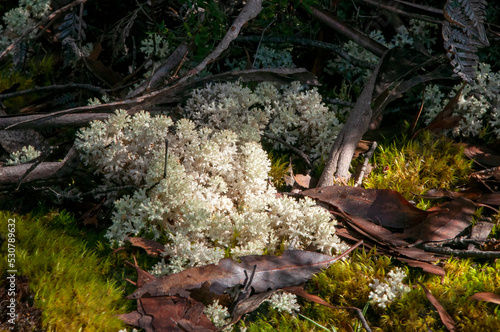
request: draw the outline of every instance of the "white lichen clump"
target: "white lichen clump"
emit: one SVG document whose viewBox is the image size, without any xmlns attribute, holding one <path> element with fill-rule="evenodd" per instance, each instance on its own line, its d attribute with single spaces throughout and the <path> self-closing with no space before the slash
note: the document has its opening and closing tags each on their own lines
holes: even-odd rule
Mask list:
<svg viewBox="0 0 500 332">
<path fill-rule="evenodd" d="M 151 117 L 148 113 L 142 112 L 130 117 L 124 111 L 120 111 L 104 122 L 95 120 L 89 128 L 82 129 L 76 142 L 77 148 L 81 151 L 84 162 L 95 167 L 96 173 L 103 174 L 108 184 L 136 185 L 139 189 L 132 195 L 116 200 L 113 222 L 106 235 L 111 241 L 120 243 L 128 236 L 145 232 L 157 239 L 163 233 L 168 240 L 165 246 L 165 255 L 170 257 L 165 266 L 156 267 L 155 273 L 174 273 L 189 267 L 216 263 L 227 255 L 235 257 L 253 254 L 273 253 L 282 246 L 287 247 L 293 244 L 297 250 L 312 245 L 327 253 L 342 251 L 345 247 L 334 234 L 334 222 L 328 212 L 309 199 L 297 200 L 287 197 L 279 197 L 276 190 L 267 180 L 271 162 L 259 143 L 242 139 L 234 132 L 227 130 L 216 130 L 206 127 L 196 128 L 194 122 L 186 119 L 179 120 L 174 127 L 170 118 L 162 116 Z M 168 159 L 165 178 L 165 138 L 169 140 Z"/>
<path fill-rule="evenodd" d="M 30 146 L 25 146 L 20 149 L 22 150 L 16 151 L 10 154 L 10 159 L 7 160 L 6 165 L 12 166 L 27 163 L 37 158 L 41 155 L 41 152 L 35 149 L 33 146 L 29 145 Z"/>
<path fill-rule="evenodd" d="M 488 130 L 500 139 L 500 73 L 491 71 L 491 66 L 481 62 L 478 67 L 477 76 L 474 83 L 465 85 L 453 114 L 462 117 L 459 125 L 450 132 L 454 136 L 461 136 L 465 137 L 480 136 Z M 454 97 L 462 86 L 460 84 L 455 86 L 449 94 L 447 99 L 438 85 L 430 85 L 426 88 L 425 95 L 425 99 L 424 116 L 426 124 L 429 124 L 443 109 L 450 99 Z"/>
<path fill-rule="evenodd" d="M 229 312 L 227 307 L 220 305 L 216 299 L 214 302 L 206 307 L 204 311 L 205 314 L 211 321 L 218 330 L 230 331 L 232 325 L 228 325 L 231 319 Z"/>
<path fill-rule="evenodd" d="M 17 38 L 27 31 L 27 29 L 31 29 L 35 25 L 36 21 L 49 13 L 51 9 L 50 6 L 50 0 L 19 0 L 19 7 L 13 8 L 5 13 L 2 18 L 3 22 L 5 26 L 0 25 L 0 51 L 11 44 L 15 38 Z"/>
<path fill-rule="evenodd" d="M 280 312 L 286 312 L 290 314 L 295 314 L 300 311 L 300 307 L 297 302 L 297 298 L 295 294 L 284 292 L 277 292 L 272 294 L 270 298 L 267 300 L 272 308 Z"/>
<path fill-rule="evenodd" d="M 237 83 L 224 83 L 208 84 L 205 88 L 195 90 L 192 94 L 185 107 L 186 115 L 199 124 L 218 129 L 228 129 L 236 132 L 242 139 L 252 141 L 259 141 L 263 133 L 279 138 L 299 149 L 318 161 L 327 159 L 331 146 L 341 128 L 341 125 L 336 115 L 336 109 L 329 109 L 322 101 L 321 96 L 315 88 L 309 90 L 305 89 L 297 82 L 280 89 L 269 83 L 265 82 L 258 85 L 254 91 Z M 282 144 L 273 141 L 275 149 L 283 149 Z"/>
<path fill-rule="evenodd" d="M 400 268 L 396 268 L 388 273 L 388 278 L 384 282 L 380 282 L 378 279 L 374 279 L 373 283 L 368 285 L 373 289 L 369 295 L 369 299 L 375 303 L 382 308 L 386 308 L 387 304 L 393 302 L 396 298 L 401 296 L 410 291 L 410 288 L 406 285 L 402 283 L 403 279 L 407 276 L 405 272 Z"/>
<path fill-rule="evenodd" d="M 401 25 L 397 30 L 397 32 L 390 41 L 387 41 L 380 30 L 375 30 L 370 33 L 370 38 L 385 46 L 389 49 L 396 47 L 407 47 L 415 44 L 415 37 L 419 43 L 431 50 L 436 39 L 422 37 L 432 35 L 433 30 L 437 29 L 437 25 L 427 24 L 423 25 L 417 20 L 410 20 L 409 29 Z M 325 71 L 330 74 L 340 73 L 347 81 L 357 84 L 362 84 L 368 81 L 372 74 L 372 70 L 355 66 L 344 58 L 337 56 L 328 62 Z M 379 60 L 379 57 L 352 41 L 350 41 L 344 44 L 343 49 L 347 54 L 353 58 L 364 62 L 368 65 L 375 67 Z"/>
</svg>

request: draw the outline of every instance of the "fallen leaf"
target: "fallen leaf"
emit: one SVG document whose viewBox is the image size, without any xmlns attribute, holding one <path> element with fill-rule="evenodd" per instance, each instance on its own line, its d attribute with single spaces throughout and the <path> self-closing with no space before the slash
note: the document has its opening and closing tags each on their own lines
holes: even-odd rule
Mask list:
<svg viewBox="0 0 500 332">
<path fill-rule="evenodd" d="M 491 303 L 499 304 L 500 306 L 500 295 L 495 294 L 490 292 L 478 292 L 480 293 L 476 293 L 468 298 L 471 300 L 492 302 Z"/>
<path fill-rule="evenodd" d="M 206 281 L 210 285 L 209 290 L 216 294 L 222 294 L 229 288 L 244 284 L 249 272 L 255 268 L 255 272 L 252 287 L 256 293 L 262 293 L 272 289 L 278 289 L 303 283 L 316 273 L 327 267 L 346 255 L 363 242 L 360 241 L 341 256 L 334 257 L 317 253 L 298 250 L 285 251 L 282 256 L 268 256 L 254 255 L 240 257 L 241 263 L 237 263 L 229 258 L 221 260 L 217 265 L 213 264 L 201 267 L 196 267 L 185 270 L 178 273 L 158 278 L 146 284 L 126 298 L 131 299 L 138 299 L 147 293 L 151 296 L 178 295 L 188 298 L 190 289 L 199 289 Z"/>
<path fill-rule="evenodd" d="M 300 174 L 298 174 L 293 176 L 296 184 L 301 188 L 306 188 L 306 189 L 310 188 L 314 188 L 317 184 L 318 183 L 318 179 L 314 178 L 307 174 L 306 175 Z"/>
<path fill-rule="evenodd" d="M 238 322 L 245 314 L 252 312 L 258 308 L 261 304 L 278 290 L 271 290 L 269 291 L 251 296 L 247 299 L 238 303 L 232 311 L 232 315 L 231 324 Z"/>
<path fill-rule="evenodd" d="M 147 253 L 149 255 L 153 256 L 157 256 L 162 255 L 160 254 L 164 252 L 164 245 L 152 240 L 140 237 L 128 237 L 127 236 L 126 241 L 130 242 L 132 246 L 138 247 L 144 249 Z"/>
<path fill-rule="evenodd" d="M 496 180 L 500 180 L 500 166 L 498 166 L 492 168 L 475 172 L 471 174 L 471 177 L 480 180 L 484 180 L 492 178 Z"/>
<path fill-rule="evenodd" d="M 301 192 L 304 196 L 316 199 L 334 206 L 340 209 L 350 215 L 368 219 L 381 226 L 393 228 L 408 228 L 418 225 L 428 216 L 430 212 L 418 209 L 410 203 L 399 193 L 395 191 L 386 189 L 365 189 L 357 187 L 343 186 L 331 186 L 306 190 Z"/>
<path fill-rule="evenodd" d="M 440 198 L 453 198 L 462 197 L 474 200 L 481 196 L 482 192 L 476 188 L 470 188 L 465 190 L 459 191 L 452 191 L 441 188 L 437 188 L 428 190 L 425 195 L 418 195 L 425 198 L 435 199 Z"/>
<path fill-rule="evenodd" d="M 153 297 L 151 298 L 141 298 L 140 301 L 146 316 L 153 318 L 151 323 L 154 331 L 161 332 L 181 332 L 186 330 L 178 325 L 188 326 L 194 331 L 216 331 L 217 329 L 203 312 L 205 308 L 204 305 L 192 299 L 187 299 L 179 297 Z"/>
<path fill-rule="evenodd" d="M 495 192 L 493 193 L 488 193 L 484 194 L 476 200 L 478 203 L 492 205 L 496 206 L 500 206 L 500 192 Z"/>
<path fill-rule="evenodd" d="M 466 84 L 463 84 L 461 88 L 457 91 L 455 95 L 445 106 L 441 112 L 436 115 L 436 116 L 427 127 L 426 129 L 432 132 L 437 134 L 444 130 L 453 128 L 458 126 L 463 117 L 457 115 L 453 116 L 453 113 L 457 105 L 461 95 L 462 91 Z"/>
<path fill-rule="evenodd" d="M 416 281 L 422 288 L 424 291 L 426 296 L 431 303 L 436 309 L 437 310 L 442 322 L 448 330 L 452 332 L 456 331 L 456 327 L 454 322 L 450 315 L 448 314 L 444 308 L 439 302 L 430 292 L 423 284 L 418 281 Z"/>
<path fill-rule="evenodd" d="M 443 203 L 436 207 L 437 208 L 446 210 L 428 216 L 426 220 L 417 226 L 405 230 L 404 235 L 414 240 L 419 243 L 434 241 L 440 241 L 454 238 L 470 225 L 475 211 L 475 205 L 472 201 L 460 197 L 452 201 Z"/>
<path fill-rule="evenodd" d="M 500 166 L 500 157 L 499 153 L 495 150 L 486 147 L 473 145 L 471 144 L 467 144 L 464 149 L 464 153 L 467 157 L 476 161 L 481 164 L 491 166 Z"/>
</svg>

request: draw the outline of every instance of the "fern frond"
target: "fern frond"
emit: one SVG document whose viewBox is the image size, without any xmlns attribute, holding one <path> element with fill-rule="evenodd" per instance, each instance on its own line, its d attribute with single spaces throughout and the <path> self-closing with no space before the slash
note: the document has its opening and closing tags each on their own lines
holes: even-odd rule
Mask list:
<svg viewBox="0 0 500 332">
<path fill-rule="evenodd" d="M 68 64 L 74 60 L 82 57 L 83 55 L 82 51 L 76 42 L 79 41 L 84 41 L 86 38 L 85 30 L 87 26 L 84 20 L 74 11 L 69 13 L 65 16 L 64 21 L 59 27 L 59 32 L 57 36 L 57 39 L 62 42 L 62 45 L 64 57 L 64 67 L 68 66 Z"/>
<path fill-rule="evenodd" d="M 447 0 L 444 9 L 444 15 L 447 21 L 443 23 L 442 33 L 444 41 L 444 47 L 456 74 L 469 83 L 473 81 L 476 77 L 475 68 L 477 66 L 479 58 L 476 54 L 479 47 L 487 46 L 489 45 L 484 26 L 485 8 L 487 4 L 485 0 Z"/>
<path fill-rule="evenodd" d="M 469 36 L 473 35 L 487 47 L 489 44 L 484 27 L 484 23 L 486 0 L 448 0 L 445 6 L 444 14 L 446 19 L 451 23 L 460 26 Z"/>
</svg>

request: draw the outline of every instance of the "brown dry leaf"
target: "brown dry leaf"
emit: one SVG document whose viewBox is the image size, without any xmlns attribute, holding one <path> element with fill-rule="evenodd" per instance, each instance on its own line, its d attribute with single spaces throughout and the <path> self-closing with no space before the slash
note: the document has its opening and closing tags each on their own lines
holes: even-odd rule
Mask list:
<svg viewBox="0 0 500 332">
<path fill-rule="evenodd" d="M 391 256 L 411 266 L 421 268 L 426 272 L 444 276 L 445 272 L 443 268 L 433 264 L 439 259 L 447 258 L 444 256 L 431 253 L 417 247 L 407 248 L 411 244 L 403 239 L 402 233 L 394 233 L 382 227 L 362 218 L 348 216 L 340 213 L 344 220 L 345 224 L 349 226 L 348 229 L 340 225 L 336 227 L 336 234 L 343 239 L 350 241 L 356 241 L 360 239 L 364 239 L 364 248 L 370 250 L 376 245 L 378 253 Z"/>
<path fill-rule="evenodd" d="M 484 180 L 493 178 L 495 180 L 500 180 L 500 166 L 498 166 L 492 168 L 475 172 L 471 174 L 472 178 L 480 180 Z"/>
<path fill-rule="evenodd" d="M 237 304 L 231 313 L 232 318 L 230 323 L 233 324 L 237 322 L 246 314 L 254 311 L 266 300 L 273 294 L 278 290 L 270 290 L 270 291 L 254 295 L 238 303 Z"/>
<path fill-rule="evenodd" d="M 401 257 L 396 258 L 402 262 L 407 264 L 412 267 L 420 268 L 424 271 L 430 273 L 441 276 L 445 276 L 446 272 L 445 271 L 442 267 L 435 265 L 429 262 L 425 262 L 413 259 L 409 259 Z"/>
<path fill-rule="evenodd" d="M 134 255 L 134 264 L 130 263 L 131 262 L 126 262 L 126 264 L 130 265 L 130 266 L 135 268 L 138 276 L 137 281 L 137 282 L 130 282 L 138 287 L 141 287 L 150 282 L 156 279 L 155 277 L 148 272 L 143 270 L 138 266 L 136 259 Z"/>
<path fill-rule="evenodd" d="M 423 284 L 418 281 L 416 282 L 421 286 L 424 291 L 426 296 L 431 303 L 436 309 L 437 310 L 442 322 L 445 326 L 450 332 L 454 332 L 457 331 L 456 328 L 455 324 L 452 318 L 451 317 L 442 306 L 439 302 L 430 292 Z"/>
<path fill-rule="evenodd" d="M 447 197 L 445 198 L 453 198 L 462 197 L 474 200 L 482 195 L 482 191 L 477 188 L 469 188 L 465 190 L 457 191 L 452 191 L 441 188 L 434 189 L 430 189 L 425 195 L 420 195 L 420 197 L 434 199 Z"/>
<path fill-rule="evenodd" d="M 481 164 L 495 167 L 500 166 L 500 156 L 498 152 L 492 149 L 486 147 L 480 146 L 476 146 L 471 144 L 467 144 L 464 149 L 464 153 L 468 158 L 473 159 L 477 162 Z"/>
<path fill-rule="evenodd" d="M 457 115 L 453 116 L 453 112 L 457 105 L 461 95 L 462 91 L 465 86 L 464 83 L 458 92 L 455 95 L 447 104 L 443 109 L 432 121 L 427 127 L 428 130 L 436 134 L 440 133 L 443 130 L 450 129 L 458 126 L 463 117 Z"/>
<path fill-rule="evenodd" d="M 218 265 L 212 264 L 201 267 L 196 267 L 185 270 L 178 273 L 158 278 L 148 283 L 126 298 L 131 299 L 137 299 L 148 293 L 150 296 L 179 295 L 188 298 L 191 290 L 201 288 L 206 282 L 210 285 L 209 290 L 216 294 L 222 294 L 229 288 L 244 284 L 249 273 L 255 268 L 255 274 L 251 285 L 255 293 L 262 293 L 272 289 L 277 289 L 300 284 L 311 278 L 312 275 L 327 267 L 346 255 L 362 243 L 361 241 L 340 256 L 334 257 L 317 253 L 298 250 L 285 251 L 282 256 L 265 256 L 255 255 L 240 257 L 241 263 L 237 263 L 229 258 L 221 260 Z"/>
<path fill-rule="evenodd" d="M 314 178 L 307 174 L 306 175 L 300 174 L 296 174 L 298 175 L 293 175 L 295 182 L 299 187 L 304 189 L 313 188 L 317 185 L 318 181 L 318 179 Z"/>
<path fill-rule="evenodd" d="M 352 216 L 368 219 L 381 226 L 395 228 L 409 228 L 420 224 L 428 216 L 430 212 L 418 209 L 406 200 L 402 195 L 395 191 L 386 189 L 365 189 L 357 187 L 343 186 L 331 186 L 311 189 L 300 192 L 304 195 L 332 205 Z"/>
<path fill-rule="evenodd" d="M 167 332 L 186 331 L 179 325 L 179 321 L 184 326 L 190 326 L 193 330 L 206 332 L 217 330 L 210 320 L 206 316 L 203 312 L 205 307 L 204 305 L 192 299 L 187 299 L 179 297 L 155 297 L 151 298 L 141 298 L 140 300 L 144 310 L 145 315 L 153 317 L 152 325 L 156 332 Z"/>
<path fill-rule="evenodd" d="M 500 206 L 500 192 L 494 192 L 492 193 L 488 193 L 481 195 L 478 199 L 477 197 L 476 202 L 483 204 L 493 205 L 496 206 Z"/>
<path fill-rule="evenodd" d="M 320 297 L 306 292 L 303 287 L 297 286 L 290 286 L 292 287 L 287 287 L 283 289 L 285 291 L 296 295 L 306 299 L 313 302 L 332 308 L 336 309 L 337 308 L 333 306 Z"/>
<path fill-rule="evenodd" d="M 164 252 L 164 245 L 152 240 L 140 237 L 129 237 L 125 239 L 127 240 L 126 241 L 130 242 L 132 246 L 138 247 L 144 249 L 147 253 L 148 255 L 153 256 L 158 256 L 162 253 Z"/>
<path fill-rule="evenodd" d="M 490 292 L 478 292 L 480 293 L 476 293 L 468 298 L 471 300 L 492 302 L 491 303 L 499 304 L 500 306 L 500 295 L 495 294 Z"/>
<path fill-rule="evenodd" d="M 475 205 L 472 201 L 460 197 L 452 201 L 443 203 L 435 208 L 444 209 L 444 211 L 429 215 L 426 220 L 419 225 L 404 231 L 404 236 L 413 239 L 419 243 L 433 241 L 440 241 L 454 238 L 470 225 L 475 211 Z"/>
</svg>

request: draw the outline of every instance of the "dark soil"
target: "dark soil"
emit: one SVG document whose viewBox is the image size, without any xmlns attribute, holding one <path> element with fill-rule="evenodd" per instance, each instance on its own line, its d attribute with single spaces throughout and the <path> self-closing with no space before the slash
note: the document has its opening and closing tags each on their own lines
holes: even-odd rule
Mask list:
<svg viewBox="0 0 500 332">
<path fill-rule="evenodd" d="M 9 296 L 9 283 L 7 277 L 9 275 L 3 274 L 0 291 L 0 331 L 39 332 L 45 331 L 42 327 L 42 311 L 34 306 L 34 294 L 30 291 L 28 278 L 23 276 L 16 276 L 15 285 L 16 287 L 14 296 Z M 11 301 L 11 298 L 15 298 L 15 316 L 12 321 L 9 313 L 11 309 L 7 307 Z"/>
</svg>

